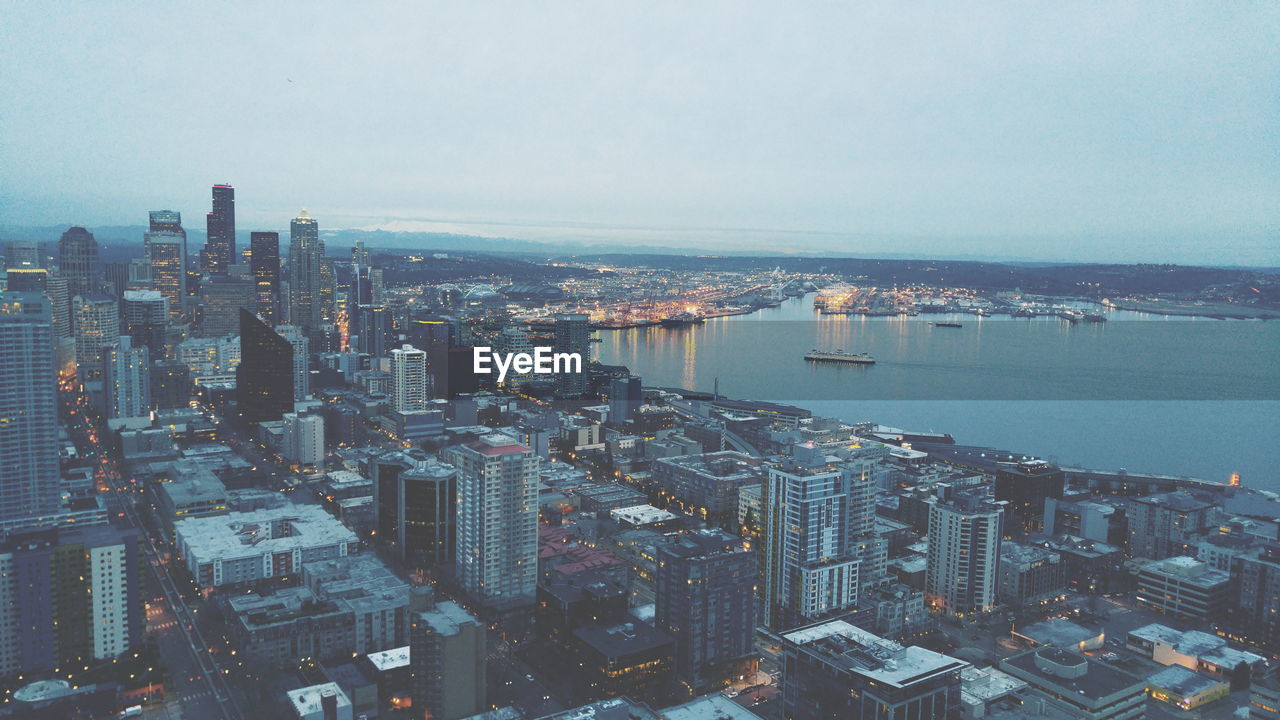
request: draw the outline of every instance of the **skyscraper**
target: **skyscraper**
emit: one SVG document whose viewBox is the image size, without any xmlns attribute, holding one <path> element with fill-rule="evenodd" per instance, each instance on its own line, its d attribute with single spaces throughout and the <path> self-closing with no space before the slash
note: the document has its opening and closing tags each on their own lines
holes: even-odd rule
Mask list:
<svg viewBox="0 0 1280 720">
<path fill-rule="evenodd" d="M 398 412 L 425 410 L 428 396 L 427 387 L 426 353 L 407 344 L 390 352 L 391 392 L 392 406 Z"/>
<path fill-rule="evenodd" d="M 532 604 L 537 585 L 537 535 L 538 513 L 537 494 L 539 457 L 509 436 L 495 433 L 466 444 L 447 448 L 444 459 L 458 469 L 458 519 L 456 561 L 457 578 L 465 591 L 488 607 L 501 608 Z"/>
<path fill-rule="evenodd" d="M 251 280 L 227 275 L 214 275 L 201 285 L 201 300 L 198 316 L 198 325 L 201 336 L 213 337 L 236 333 L 238 326 L 238 311 L 242 308 L 256 311 L 256 286 Z"/>
<path fill-rule="evenodd" d="M 709 687 L 722 686 L 727 679 L 755 671 L 754 639 L 757 622 L 757 554 L 746 548 L 742 539 L 714 529 L 679 536 L 674 543 L 660 545 L 657 550 L 656 624 L 675 639 L 675 675 L 696 694 Z"/>
<path fill-rule="evenodd" d="M 284 414 L 294 409 L 294 370 L 293 347 L 289 341 L 279 335 L 250 312 L 242 309 L 240 313 L 240 341 L 241 361 L 236 370 L 237 401 L 240 414 L 249 422 L 279 421 Z"/>
<path fill-rule="evenodd" d="M 336 274 L 333 266 L 332 259 L 324 256 L 323 244 L 320 249 L 321 254 L 320 265 L 320 279 L 319 283 L 320 313 L 322 322 L 330 324 L 336 322 Z"/>
<path fill-rule="evenodd" d="M 323 324 L 321 261 L 324 255 L 323 241 L 319 237 L 317 222 L 304 211 L 291 222 L 289 267 L 290 303 L 290 324 L 298 325 L 308 332 L 318 328 Z"/>
<path fill-rule="evenodd" d="M 356 239 L 352 248 L 352 262 L 353 266 L 368 266 L 370 262 L 370 254 L 362 239 Z"/>
<path fill-rule="evenodd" d="M 374 357 L 385 357 L 392 339 L 392 323 L 390 312 L 382 305 L 362 305 L 357 307 L 357 315 L 353 318 L 356 337 L 356 350 Z"/>
<path fill-rule="evenodd" d="M 943 484 L 938 487 L 938 494 L 930 508 L 925 588 L 927 604 L 954 616 L 989 611 L 996 604 L 999 576 L 999 555 L 1003 527 L 1004 503 L 992 500 L 983 489 L 973 488 L 958 490 Z"/>
<path fill-rule="evenodd" d="M 277 334 L 290 343 L 293 351 L 293 365 L 292 369 L 294 402 L 302 402 L 309 398 L 311 393 L 310 384 L 310 361 L 309 340 L 297 327 L 289 325 L 280 325 L 275 328 Z"/>
<path fill-rule="evenodd" d="M 235 210 L 234 188 L 229 185 L 213 185 L 212 190 L 212 211 L 206 215 L 207 227 L 207 241 L 205 249 L 206 270 L 212 275 L 222 275 L 228 273 L 228 267 L 236 261 Z"/>
<path fill-rule="evenodd" d="M 67 279 L 69 296 L 100 292 L 101 281 L 98 248 L 94 236 L 83 227 L 75 226 L 64 232 L 59 243 L 60 256 L 59 265 L 61 275 Z"/>
<path fill-rule="evenodd" d="M 876 481 L 873 474 L 876 461 L 887 453 L 882 447 L 830 450 L 811 444 L 795 445 L 790 458 L 771 468 L 764 489 L 764 540 L 762 549 L 764 582 L 764 620 L 769 627 L 779 630 L 817 620 L 856 604 L 863 587 L 881 582 L 887 548 L 874 532 Z"/>
<path fill-rule="evenodd" d="M 486 653 L 485 624 L 455 602 L 434 603 L 430 610 L 412 614 L 410 622 L 410 676 L 409 685 L 415 716 L 437 720 L 461 720 L 485 711 L 488 707 L 485 702 Z"/>
<path fill-rule="evenodd" d="M 166 330 L 168 319 L 168 300 L 156 290 L 125 290 L 123 300 L 123 322 L 122 333 L 130 335 L 134 347 L 144 347 L 149 349 L 151 359 L 162 359 L 166 353 Z"/>
<path fill-rule="evenodd" d="M 415 569 L 427 569 L 440 564 L 453 562 L 456 551 L 456 533 L 457 471 L 453 466 L 431 459 L 394 451 L 378 457 L 371 464 L 376 535 L 378 540 L 388 546 L 395 555 Z"/>
<path fill-rule="evenodd" d="M 133 347 L 131 336 L 121 335 L 115 344 L 103 348 L 103 374 L 105 414 L 108 419 L 146 417 L 151 409 L 150 384 L 150 367 L 147 347 Z"/>
<path fill-rule="evenodd" d="M 634 376 L 615 378 L 610 383 L 610 400 L 609 423 L 620 426 L 630 422 L 641 405 L 643 396 L 642 391 L 641 378 Z"/>
<path fill-rule="evenodd" d="M 72 338 L 71 299 L 69 292 L 69 285 L 65 277 L 56 273 L 48 276 L 45 282 L 45 292 L 51 302 L 51 306 L 54 334 L 55 338 Z"/>
<path fill-rule="evenodd" d="M 36 293 L 2 293 L 0 297 L 0 419 L 0 459 L 0 522 L 55 513 L 59 503 L 59 455 L 56 386 L 57 381 L 50 308 L 48 299 Z"/>
<path fill-rule="evenodd" d="M 30 528 L 13 532 L 0 543 L 0 606 L 9 611 L 6 622 L 0 625 L 0 677 L 19 673 L 46 673 L 59 666 L 65 668 L 118 657 L 141 644 L 145 625 L 143 562 L 136 531 L 101 525 L 75 528 Z"/>
<path fill-rule="evenodd" d="M 45 293 L 47 288 L 48 271 L 42 268 L 7 268 L 7 289 L 12 292 L 32 292 Z"/>
<path fill-rule="evenodd" d="M 181 318 L 186 307 L 188 291 L 186 267 L 187 255 L 185 230 L 182 229 L 180 214 L 172 211 L 152 211 L 150 215 L 150 231 L 144 236 L 144 246 L 146 258 L 150 267 L 152 287 L 168 299 L 170 320 Z"/>
<path fill-rule="evenodd" d="M 556 314 L 554 324 L 554 348 L 557 353 L 578 353 L 582 359 L 582 372 L 563 372 L 556 375 L 555 389 L 557 396 L 567 398 L 577 398 L 583 396 L 587 389 L 587 368 L 590 358 L 590 343 L 589 316 L 584 313 Z"/>
<path fill-rule="evenodd" d="M 251 232 L 250 266 L 256 287 L 256 312 L 268 324 L 273 325 L 281 321 L 280 304 L 280 274 L 279 235 L 275 232 Z"/>
<path fill-rule="evenodd" d="M 101 293 L 92 293 L 76 296 L 73 303 L 75 350 L 75 356 L 80 378 L 96 377 L 101 369 L 102 350 L 104 346 L 114 344 L 120 336 L 119 305 L 115 299 Z"/>
</svg>

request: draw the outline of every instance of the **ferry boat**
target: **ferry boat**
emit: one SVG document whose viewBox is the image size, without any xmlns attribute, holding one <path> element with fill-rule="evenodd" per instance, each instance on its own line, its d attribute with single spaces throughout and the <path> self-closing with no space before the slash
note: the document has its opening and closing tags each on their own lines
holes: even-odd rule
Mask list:
<svg viewBox="0 0 1280 720">
<path fill-rule="evenodd" d="M 959 328 L 963 327 L 963 323 L 953 322 L 933 322 L 932 325 L 936 327 L 940 327 Z"/>
<path fill-rule="evenodd" d="M 660 320 L 660 324 L 664 327 L 682 327 L 701 323 L 705 320 L 701 316 L 690 313 L 681 313 L 676 315 L 665 317 Z"/>
<path fill-rule="evenodd" d="M 864 365 L 870 365 L 875 364 L 876 360 L 866 353 L 850 353 L 840 349 L 833 351 L 824 351 L 814 348 L 804 356 L 805 360 L 816 362 L 827 362 Z"/>
</svg>

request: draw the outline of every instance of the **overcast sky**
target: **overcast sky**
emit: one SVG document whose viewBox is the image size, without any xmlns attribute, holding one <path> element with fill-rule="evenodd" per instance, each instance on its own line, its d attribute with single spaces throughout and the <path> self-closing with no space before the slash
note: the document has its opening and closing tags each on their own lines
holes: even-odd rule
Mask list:
<svg viewBox="0 0 1280 720">
<path fill-rule="evenodd" d="M 180 209 L 191 227 L 202 229 L 212 182 L 236 185 L 240 229 L 279 229 L 303 206 L 326 227 L 394 227 L 545 239 L 603 239 L 710 247 L 1053 259 L 1280 264 L 1280 2 L 1161 2 L 1147 3 L 854 3 L 642 2 L 295 3 L 68 3 L 3 2 L 0 11 L 0 224 L 142 224 L 148 208 Z"/>
</svg>

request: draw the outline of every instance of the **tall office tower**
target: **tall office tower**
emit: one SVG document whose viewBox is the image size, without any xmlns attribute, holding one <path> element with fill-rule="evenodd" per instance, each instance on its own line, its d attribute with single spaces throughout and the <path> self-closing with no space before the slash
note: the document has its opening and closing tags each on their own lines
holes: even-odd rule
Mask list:
<svg viewBox="0 0 1280 720">
<path fill-rule="evenodd" d="M 392 452 L 378 457 L 371 463 L 376 537 L 400 559 L 414 569 L 425 570 L 454 561 L 456 550 L 456 532 L 457 468 L 433 459 L 399 452 Z"/>
<path fill-rule="evenodd" d="M 180 212 L 168 210 L 149 211 L 149 232 L 162 232 L 180 234 L 185 240 L 186 232 L 182 225 L 181 216 Z"/>
<path fill-rule="evenodd" d="M 321 288 L 321 260 L 324 255 L 323 241 L 319 237 L 317 222 L 304 211 L 291 222 L 289 266 L 290 316 L 291 324 L 302 327 L 305 333 L 317 329 L 323 324 Z"/>
<path fill-rule="evenodd" d="M 926 603 L 948 614 L 961 616 L 989 611 L 996 604 L 999 575 L 999 553 L 1003 528 L 1004 502 L 992 500 L 981 488 L 957 490 L 944 484 L 938 486 L 938 493 L 929 510 L 928 550 L 925 584 Z"/>
<path fill-rule="evenodd" d="M 32 292 L 43 293 L 47 292 L 48 271 L 42 268 L 7 268 L 7 291 L 14 292 Z"/>
<path fill-rule="evenodd" d="M 753 673 L 757 667 L 754 640 L 758 607 L 756 585 L 758 576 L 756 553 L 745 547 L 743 540 L 716 528 L 679 536 L 675 543 L 660 545 L 657 551 L 656 624 L 675 638 L 675 674 L 695 695 L 710 687 L 721 687 L 733 677 Z"/>
<path fill-rule="evenodd" d="M 331 258 L 322 256 L 320 266 L 320 310 L 322 321 L 330 324 L 336 322 L 336 277 Z"/>
<path fill-rule="evenodd" d="M 347 294 L 347 312 L 348 322 L 354 327 L 358 319 L 359 307 L 363 305 L 374 305 L 372 288 L 369 267 L 360 265 L 352 265 L 352 275 Z"/>
<path fill-rule="evenodd" d="M 282 417 L 284 422 L 283 455 L 294 465 L 315 471 L 324 470 L 324 428 L 323 417 L 318 414 L 285 413 Z"/>
<path fill-rule="evenodd" d="M 884 448 L 831 451 L 809 444 L 793 446 L 791 457 L 771 468 L 764 489 L 764 537 L 762 549 L 765 624 L 776 630 L 797 626 L 854 606 L 865 588 L 881 582 L 887 547 L 874 533 L 875 486 L 874 467 Z"/>
<path fill-rule="evenodd" d="M 961 671 L 970 666 L 967 662 L 915 646 L 903 646 L 856 627 L 843 620 L 834 620 L 782 634 L 783 675 L 782 716 L 791 720 L 951 720 L 962 715 Z"/>
<path fill-rule="evenodd" d="M 204 254 L 206 271 L 213 275 L 227 274 L 229 266 L 235 263 L 236 255 L 236 239 L 234 187 L 225 185 L 212 185 L 212 211 L 207 214 L 207 240 Z"/>
<path fill-rule="evenodd" d="M 275 421 L 294 408 L 294 369 L 293 346 L 250 312 L 242 309 L 240 313 L 240 341 L 241 361 L 236 369 L 237 401 L 240 414 L 248 422 Z"/>
<path fill-rule="evenodd" d="M 9 241 L 5 247 L 5 264 L 8 269 L 21 268 L 37 268 L 46 267 L 42 256 L 42 252 L 39 244 L 26 241 Z"/>
<path fill-rule="evenodd" d="M 120 335 L 119 312 L 119 304 L 115 299 L 100 292 L 76 296 L 73 303 L 75 350 L 76 363 L 81 378 L 96 377 L 101 367 L 102 351 L 103 346 L 115 343 Z"/>
<path fill-rule="evenodd" d="M 73 528 L 30 528 L 13 532 L 0 543 L 0 677 L 21 673 L 45 673 L 118 657 L 142 644 L 145 622 L 143 561 L 135 531 L 103 525 Z"/>
<path fill-rule="evenodd" d="M 108 262 L 101 264 L 102 279 L 104 291 L 117 298 L 121 298 L 129 286 L 129 262 Z"/>
<path fill-rule="evenodd" d="M 1031 460 L 1012 465 L 1003 466 L 997 470 L 994 485 L 995 500 L 1007 501 L 1006 512 L 1006 528 L 1017 538 L 1029 533 L 1039 533 L 1043 528 L 1044 507 L 1048 498 L 1062 499 L 1066 475 L 1060 468 L 1040 460 Z"/>
<path fill-rule="evenodd" d="M 582 360 L 581 372 L 566 372 L 557 374 L 555 384 L 556 396 L 567 398 L 577 398 L 585 395 L 587 388 L 587 369 L 590 359 L 590 342 L 589 317 L 585 314 L 556 314 L 554 324 L 554 350 L 559 353 L 578 353 Z"/>
<path fill-rule="evenodd" d="M 71 297 L 69 293 L 69 285 L 65 277 L 55 273 L 48 276 L 45 282 L 46 286 L 45 293 L 50 300 L 54 334 L 55 338 L 72 338 Z"/>
<path fill-rule="evenodd" d="M 59 259 L 60 274 L 67 279 L 69 292 L 71 296 L 101 292 L 101 282 L 98 247 L 94 236 L 84 228 L 76 226 L 68 229 L 61 237 L 59 244 L 60 261 Z"/>
<path fill-rule="evenodd" d="M 180 319 L 187 304 L 186 241 L 185 232 L 177 232 L 170 230 L 154 230 L 145 234 L 144 243 L 145 255 L 150 266 L 151 285 L 168 300 L 170 321 Z M 157 227 L 153 212 L 152 226 Z M 161 222 L 159 227 L 168 227 L 167 223 Z"/>
<path fill-rule="evenodd" d="M 201 285 L 201 301 L 198 316 L 198 325 L 201 335 L 205 337 L 215 337 L 238 332 L 238 311 L 243 308 L 255 312 L 257 303 L 255 284 L 249 280 L 228 275 L 215 275 Z"/>
<path fill-rule="evenodd" d="M 187 407 L 192 395 L 191 369 L 181 361 L 159 359 L 151 365 L 151 396 L 154 406 L 158 409 L 174 409 Z"/>
<path fill-rule="evenodd" d="M 250 261 L 251 271 L 256 287 L 256 312 L 267 324 L 276 324 L 283 319 L 280 309 L 280 274 L 279 235 L 275 232 L 252 232 Z"/>
<path fill-rule="evenodd" d="M 103 378 L 106 415 L 107 419 L 144 417 L 149 414 L 151 407 L 150 382 L 150 366 L 147 346 L 135 347 L 130 336 L 122 335 L 115 344 L 103 348 Z"/>
<path fill-rule="evenodd" d="M 485 624 L 455 602 L 436 602 L 430 610 L 412 613 L 410 623 L 410 672 L 409 687 L 415 716 L 439 720 L 458 720 L 475 716 L 489 708 L 485 701 L 486 653 Z"/>
<path fill-rule="evenodd" d="M 356 350 L 374 357 L 386 357 L 392 337 L 392 322 L 390 313 L 385 307 L 377 305 L 362 305 L 357 308 L 357 314 L 353 319 L 355 323 L 356 345 Z"/>
<path fill-rule="evenodd" d="M 367 267 L 370 263 L 370 254 L 362 239 L 356 239 L 352 248 L 352 266 L 363 266 Z"/>
<path fill-rule="evenodd" d="M 135 347 L 144 347 L 148 349 L 152 360 L 157 360 L 164 358 L 166 354 L 166 332 L 168 321 L 168 300 L 160 292 L 153 290 L 125 290 L 123 297 L 123 323 L 122 332 L 130 336 Z"/>
<path fill-rule="evenodd" d="M 310 359 L 309 340 L 297 327 L 289 325 L 279 325 L 275 329 L 278 334 L 291 344 L 293 352 L 293 394 L 294 402 L 302 402 L 310 398 Z"/>
<path fill-rule="evenodd" d="M 146 256 L 138 258 L 134 258 L 129 262 L 127 270 L 128 275 L 127 284 L 127 289 L 152 289 L 152 278 L 150 261 Z"/>
<path fill-rule="evenodd" d="M 462 589 L 488 607 L 503 608 L 532 604 L 535 595 L 537 580 L 538 473 L 540 458 L 509 436 L 495 433 L 466 444 L 447 448 L 444 459 L 458 469 L 458 515 L 456 573 Z"/>
<path fill-rule="evenodd" d="M 426 353 L 407 344 L 390 352 L 390 391 L 392 406 L 397 412 L 405 412 L 425 410 L 428 394 Z"/>
<path fill-rule="evenodd" d="M 620 378 L 615 378 L 610 383 L 610 401 L 609 422 L 620 427 L 630 422 L 641 405 L 643 401 L 641 378 L 636 376 L 631 376 Z"/>
<path fill-rule="evenodd" d="M 60 497 L 58 418 L 56 391 L 57 380 L 50 303 L 39 293 L 0 293 L 0 419 L 0 459 L 0 521 L 10 521 L 32 516 L 48 515 L 57 511 Z"/>
</svg>

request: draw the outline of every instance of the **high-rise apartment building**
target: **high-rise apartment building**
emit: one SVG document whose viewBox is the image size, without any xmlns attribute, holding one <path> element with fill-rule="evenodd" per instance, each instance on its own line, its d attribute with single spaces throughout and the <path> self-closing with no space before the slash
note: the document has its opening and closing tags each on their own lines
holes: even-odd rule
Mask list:
<svg viewBox="0 0 1280 720">
<path fill-rule="evenodd" d="M 14 531 L 0 542 L 0 676 L 41 673 L 118 657 L 142 644 L 145 623 L 143 563 L 136 532 L 105 525 L 75 528 L 33 528 Z"/>
<path fill-rule="evenodd" d="M 809 444 L 793 446 L 791 457 L 770 469 L 764 488 L 764 541 L 762 549 L 764 584 L 764 620 L 769 627 L 783 629 L 821 618 L 856 605 L 862 588 L 883 582 L 888 547 L 875 534 L 876 465 L 887 452 L 881 447 L 831 450 Z"/>
<path fill-rule="evenodd" d="M 282 417 L 284 424 L 284 457 L 294 465 L 313 471 L 322 471 L 324 467 L 324 428 L 323 417 L 318 414 L 285 413 Z"/>
<path fill-rule="evenodd" d="M 49 299 L 34 293 L 0 293 L 0 419 L 0 458 L 0 521 L 13 521 L 32 516 L 48 515 L 57 511 L 60 491 L 56 362 Z"/>
<path fill-rule="evenodd" d="M 101 280 L 98 248 L 94 236 L 84 228 L 76 226 L 65 231 L 59 240 L 59 264 L 60 274 L 67 279 L 68 289 L 70 296 L 101 292 Z"/>
<path fill-rule="evenodd" d="M 252 232 L 251 237 L 250 264 L 251 272 L 256 288 L 256 312 L 267 324 L 274 325 L 283 319 L 280 310 L 280 272 L 279 235 L 275 232 Z"/>
<path fill-rule="evenodd" d="M 238 410 L 248 422 L 279 421 L 284 414 L 294 409 L 294 361 L 292 344 L 247 310 L 240 310 L 240 339 L 241 361 L 236 370 Z"/>
<path fill-rule="evenodd" d="M 485 701 L 486 654 L 485 625 L 465 609 L 453 602 L 438 602 L 431 609 L 413 614 L 410 621 L 410 678 L 409 685 L 415 716 L 438 720 L 459 720 L 477 715 L 487 709 Z"/>
<path fill-rule="evenodd" d="M 292 368 L 294 402 L 303 402 L 311 396 L 310 380 L 310 361 L 309 340 L 297 327 L 289 325 L 280 325 L 275 328 L 276 333 L 289 342 L 293 349 Z"/>
<path fill-rule="evenodd" d="M 428 388 L 426 362 L 426 353 L 409 345 L 390 351 L 390 392 L 393 408 L 398 412 L 406 412 L 424 410 L 429 395 Z"/>
<path fill-rule="evenodd" d="M 103 347 L 103 379 L 105 414 L 108 419 L 146 417 L 151 410 L 149 353 L 146 347 L 134 347 L 130 335 L 121 335 L 115 344 Z"/>
<path fill-rule="evenodd" d="M 213 275 L 226 275 L 229 267 L 236 261 L 236 236 L 234 187 L 226 184 L 212 185 L 212 210 L 206 215 L 207 239 L 204 256 L 206 271 Z"/>
<path fill-rule="evenodd" d="M 754 672 L 757 666 L 754 644 L 758 605 L 756 553 L 745 546 L 742 539 L 714 529 L 679 536 L 673 543 L 658 545 L 657 554 L 656 626 L 675 638 L 675 676 L 697 695 L 707 688 L 722 686 L 729 678 Z"/>
<path fill-rule="evenodd" d="M 323 324 L 321 261 L 324 256 L 324 245 L 319 235 L 317 222 L 303 210 L 291 223 L 289 265 L 290 317 L 291 324 L 301 326 L 305 333 L 317 329 Z"/>
<path fill-rule="evenodd" d="M 610 400 L 609 423 L 620 426 L 630 422 L 641 405 L 643 400 L 641 378 L 634 376 L 615 378 L 610 382 Z"/>
<path fill-rule="evenodd" d="M 78 372 L 82 378 L 97 376 L 101 368 L 102 350 L 105 345 L 114 344 L 121 334 L 119 320 L 119 303 L 114 299 L 100 292 L 76 296 L 73 303 L 75 354 Z"/>
<path fill-rule="evenodd" d="M 50 301 L 54 334 L 55 338 L 66 339 L 72 338 L 71 296 L 69 292 L 69 284 L 64 276 L 54 273 L 47 277 L 45 283 L 45 292 Z"/>
<path fill-rule="evenodd" d="M 456 574 L 463 589 L 485 605 L 500 608 L 532 604 L 537 582 L 538 471 L 540 458 L 509 436 L 495 433 L 466 444 L 447 448 L 444 459 L 458 469 L 458 486 Z"/>
<path fill-rule="evenodd" d="M 168 300 L 156 290 L 125 290 L 122 303 L 123 313 L 122 333 L 130 336 L 135 347 L 144 347 L 149 350 L 152 359 L 162 359 L 166 353 L 166 331 L 168 320 Z"/>
<path fill-rule="evenodd" d="M 568 398 L 579 398 L 587 393 L 587 368 L 590 358 L 590 339 L 589 316 L 581 313 L 557 314 L 554 321 L 554 348 L 557 353 L 578 353 L 582 359 L 581 372 L 561 372 L 556 375 L 555 391 L 558 396 Z"/>
<path fill-rule="evenodd" d="M 356 308 L 356 315 L 351 319 L 356 337 L 355 349 L 372 357 L 385 357 L 392 341 L 392 324 L 391 315 L 387 308 L 381 305 L 361 305 Z"/>
<path fill-rule="evenodd" d="M 930 508 L 925 586 L 926 601 L 930 606 L 952 615 L 965 615 L 989 611 L 997 602 L 1001 540 L 1003 527 L 1004 502 L 991 499 L 982 488 L 955 489 L 941 484 Z"/>
</svg>

